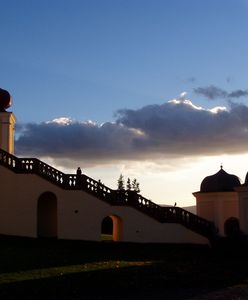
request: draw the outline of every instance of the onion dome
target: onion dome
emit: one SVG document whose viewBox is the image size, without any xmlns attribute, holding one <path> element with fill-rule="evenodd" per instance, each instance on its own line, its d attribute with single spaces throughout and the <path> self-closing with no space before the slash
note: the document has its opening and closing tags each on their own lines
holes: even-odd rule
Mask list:
<svg viewBox="0 0 248 300">
<path fill-rule="evenodd" d="M 0 88 L 0 112 L 5 112 L 5 110 L 11 106 L 12 102 L 11 96 L 8 91 L 5 90 Z"/>
<path fill-rule="evenodd" d="M 237 176 L 229 174 L 223 170 L 221 165 L 221 167 L 220 171 L 213 175 L 205 177 L 201 183 L 200 192 L 221 192 L 234 191 L 235 186 L 236 187 L 241 186 L 240 180 Z"/>
</svg>

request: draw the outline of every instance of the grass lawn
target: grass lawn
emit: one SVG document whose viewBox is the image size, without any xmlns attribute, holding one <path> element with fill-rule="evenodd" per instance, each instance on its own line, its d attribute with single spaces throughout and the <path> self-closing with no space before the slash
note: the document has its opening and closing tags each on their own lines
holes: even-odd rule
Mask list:
<svg viewBox="0 0 248 300">
<path fill-rule="evenodd" d="M 115 243 L 109 241 L 100 243 L 90 242 L 24 238 L 0 236 L 0 300 L 25 298 L 26 299 L 153 299 L 248 299 L 248 247 L 245 242 L 235 247 L 223 242 L 217 249 L 211 249 L 207 246 L 152 244 Z"/>
</svg>

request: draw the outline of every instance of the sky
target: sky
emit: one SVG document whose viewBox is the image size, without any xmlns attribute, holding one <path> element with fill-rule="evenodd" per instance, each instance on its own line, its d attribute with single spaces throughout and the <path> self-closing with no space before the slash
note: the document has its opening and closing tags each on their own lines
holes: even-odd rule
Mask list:
<svg viewBox="0 0 248 300">
<path fill-rule="evenodd" d="M 13 99 L 13 105 L 10 110 L 17 116 L 15 152 L 18 156 L 37 157 L 67 173 L 75 172 L 79 165 L 85 174 L 115 189 L 120 173 L 126 178 L 137 179 L 143 196 L 159 204 L 185 206 L 196 205 L 192 192 L 199 191 L 201 182 L 205 177 L 219 171 L 221 164 L 226 172 L 237 175 L 243 184 L 248 167 L 248 58 L 248 0 L 29 0 L 0 0 L 0 34 L 1 38 L 0 57 L 0 87 L 9 91 Z"/>
</svg>

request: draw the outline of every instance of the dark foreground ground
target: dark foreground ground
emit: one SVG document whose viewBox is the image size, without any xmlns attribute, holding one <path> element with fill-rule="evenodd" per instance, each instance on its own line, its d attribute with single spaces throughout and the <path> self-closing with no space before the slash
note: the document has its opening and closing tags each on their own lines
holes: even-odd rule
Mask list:
<svg viewBox="0 0 248 300">
<path fill-rule="evenodd" d="M 136 244 L 103 242 L 99 243 L 90 242 L 19 238 L 15 237 L 0 236 L 0 300 L 17 299 L 74 299 L 197 299 L 248 299 L 248 246 L 246 241 L 232 244 L 226 241 L 219 242 L 213 249 L 206 246 L 180 245 Z"/>
</svg>

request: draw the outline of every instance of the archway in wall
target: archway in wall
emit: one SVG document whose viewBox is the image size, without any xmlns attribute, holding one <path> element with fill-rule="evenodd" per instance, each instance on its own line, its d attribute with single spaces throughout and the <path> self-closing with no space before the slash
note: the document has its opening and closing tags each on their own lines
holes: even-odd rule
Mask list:
<svg viewBox="0 0 248 300">
<path fill-rule="evenodd" d="M 230 217 L 232 218 L 229 218 L 225 221 L 224 226 L 224 232 L 226 236 L 236 236 L 240 234 L 240 229 L 239 220 L 236 218 L 234 217 Z"/>
<path fill-rule="evenodd" d="M 55 194 L 51 192 L 46 192 L 42 194 L 41 194 L 38 200 L 37 211 L 37 237 L 43 237 L 56 238 L 57 236 L 57 198 Z"/>
<path fill-rule="evenodd" d="M 101 227 L 101 240 L 104 241 L 120 241 L 121 239 L 122 226 L 122 222 L 121 218 L 115 215 L 109 215 L 111 216 L 107 216 L 102 220 Z"/>
</svg>

